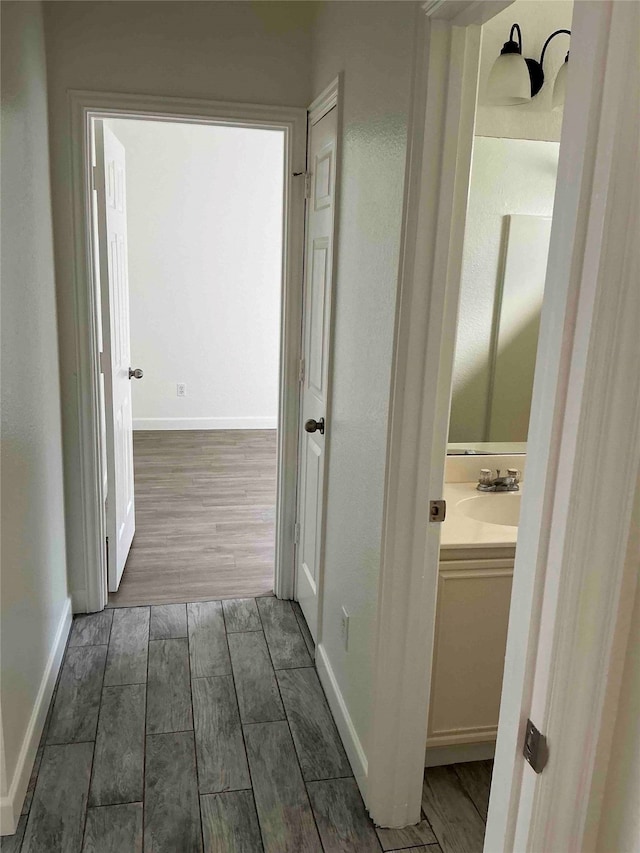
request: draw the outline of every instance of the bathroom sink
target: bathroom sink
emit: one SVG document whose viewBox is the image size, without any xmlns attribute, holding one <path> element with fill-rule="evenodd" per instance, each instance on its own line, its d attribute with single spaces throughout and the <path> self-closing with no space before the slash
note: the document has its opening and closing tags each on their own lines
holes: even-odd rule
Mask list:
<svg viewBox="0 0 640 853">
<path fill-rule="evenodd" d="M 474 520 L 492 524 L 517 527 L 519 520 L 521 500 L 521 495 L 517 492 L 491 492 L 489 493 L 479 493 L 472 497 L 459 501 L 456 507 L 459 512 Z"/>
</svg>

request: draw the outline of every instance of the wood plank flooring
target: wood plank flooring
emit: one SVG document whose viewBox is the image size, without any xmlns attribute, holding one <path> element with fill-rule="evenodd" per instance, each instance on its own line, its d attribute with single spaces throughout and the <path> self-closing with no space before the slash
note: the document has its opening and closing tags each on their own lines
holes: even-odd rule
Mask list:
<svg viewBox="0 0 640 853">
<path fill-rule="evenodd" d="M 75 618 L 16 835 L 1 839 L 7 853 L 342 853 L 426 853 L 481 853 L 492 763 L 488 761 L 426 770 L 421 822 L 400 830 L 376 828 L 368 817 L 313 664 L 314 650 L 301 614 L 291 603 L 262 598 L 128 608 Z M 116 684 L 107 683 L 110 661 Z"/>
<path fill-rule="evenodd" d="M 267 595 L 273 592 L 275 539 L 276 463 L 276 430 L 215 430 L 211 431 L 135 431 L 134 436 L 134 460 L 136 519 L 136 532 L 118 592 L 109 595 L 109 607 L 186 602 Z"/>
</svg>

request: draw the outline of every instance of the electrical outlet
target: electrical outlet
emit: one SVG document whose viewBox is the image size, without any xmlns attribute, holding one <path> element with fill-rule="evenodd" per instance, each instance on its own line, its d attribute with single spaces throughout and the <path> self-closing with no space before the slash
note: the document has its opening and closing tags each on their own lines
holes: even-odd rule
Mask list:
<svg viewBox="0 0 640 853">
<path fill-rule="evenodd" d="M 186 397 L 187 393 L 186 383 L 177 383 L 176 388 L 178 397 Z"/>
<path fill-rule="evenodd" d="M 349 635 L 349 622 L 350 616 L 343 605 L 341 615 L 341 635 L 344 647 L 346 651 L 348 651 Z"/>
</svg>

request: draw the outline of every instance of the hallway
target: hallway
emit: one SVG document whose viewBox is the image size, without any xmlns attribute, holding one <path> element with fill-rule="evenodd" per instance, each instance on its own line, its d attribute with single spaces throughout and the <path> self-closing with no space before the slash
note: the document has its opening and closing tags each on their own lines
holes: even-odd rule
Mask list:
<svg viewBox="0 0 640 853">
<path fill-rule="evenodd" d="M 233 596 L 253 596 L 273 593 L 274 576 L 277 432 L 273 430 L 208 430 L 170 431 L 134 431 L 134 462 L 136 531 L 118 592 L 109 595 L 109 606 L 117 607 L 217 599 Z"/>
</svg>

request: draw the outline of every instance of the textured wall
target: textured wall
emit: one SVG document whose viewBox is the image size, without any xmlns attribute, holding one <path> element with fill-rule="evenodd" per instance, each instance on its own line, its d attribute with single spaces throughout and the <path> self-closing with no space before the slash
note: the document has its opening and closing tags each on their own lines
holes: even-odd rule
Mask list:
<svg viewBox="0 0 640 853">
<path fill-rule="evenodd" d="M 528 104 L 504 107 L 489 105 L 487 101 L 487 81 L 493 64 L 503 45 L 508 39 L 511 25 L 517 22 L 521 26 L 523 38 L 523 55 L 539 61 L 541 50 L 547 37 L 556 30 L 562 28 L 571 29 L 573 6 L 572 0 L 552 0 L 548 2 L 537 0 L 518 0 L 485 24 L 482 29 L 482 45 L 477 118 L 475 131 L 477 135 L 553 141 L 559 141 L 562 124 L 562 111 L 552 111 L 552 95 L 555 76 L 569 49 L 570 36 L 560 35 L 554 38 L 547 51 L 544 64 L 545 84 L 539 93 Z"/>
<path fill-rule="evenodd" d="M 70 586 L 75 593 L 84 594 L 84 571 L 81 544 L 81 492 L 73 282 L 73 230 L 70 202 L 70 154 L 68 89 L 77 89 L 148 94 L 306 107 L 310 101 L 310 23 L 315 5 L 302 3 L 203 2 L 150 0 L 146 2 L 51 2 L 44 4 L 50 103 L 53 207 L 54 219 L 65 465 L 67 536 Z"/>
<path fill-rule="evenodd" d="M 322 643 L 359 736 L 366 750 L 371 709 L 371 665 L 376 616 L 390 383 L 407 135 L 417 4 L 401 2 L 345 2 L 324 4 L 314 32 L 313 94 L 320 92 L 340 71 L 344 72 L 342 157 L 336 273 L 329 467 L 328 471 Z M 340 631 L 341 606 L 350 613 L 349 652 L 344 651 Z"/>
<path fill-rule="evenodd" d="M 500 139 L 475 137 L 470 189 L 463 255 L 463 265 L 455 355 L 449 440 L 453 442 L 471 442 L 488 440 L 484 432 L 490 389 L 490 363 L 496 295 L 501 275 L 504 244 L 504 217 L 510 214 L 552 215 L 559 148 L 559 143 L 513 139 Z"/>
<path fill-rule="evenodd" d="M 1 148 L 2 329 L 1 368 L 2 402 L 1 600 L 0 637 L 1 661 L 1 707 L 5 785 L 10 786 L 18 757 L 67 600 L 59 380 L 48 145 L 46 74 L 41 7 L 39 3 L 3 2 L 1 6 L 2 41 Z"/>
<path fill-rule="evenodd" d="M 144 379 L 132 384 L 134 428 L 276 428 L 278 404 L 284 133 L 276 131 L 157 122 L 111 120 L 109 125 L 126 149 L 128 243 L 132 364 L 144 368 Z M 175 389 L 178 381 L 187 385 L 187 396 L 179 398 Z"/>
</svg>

